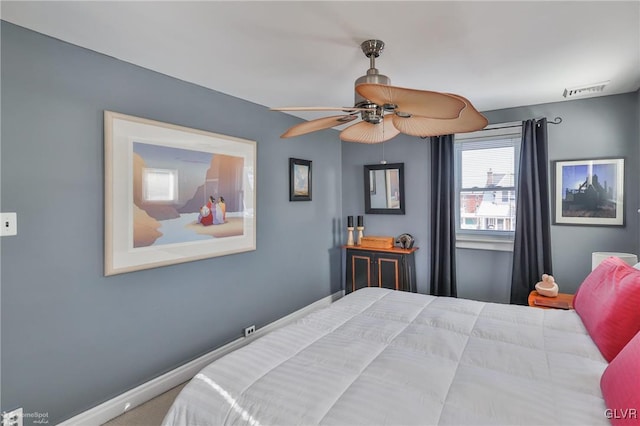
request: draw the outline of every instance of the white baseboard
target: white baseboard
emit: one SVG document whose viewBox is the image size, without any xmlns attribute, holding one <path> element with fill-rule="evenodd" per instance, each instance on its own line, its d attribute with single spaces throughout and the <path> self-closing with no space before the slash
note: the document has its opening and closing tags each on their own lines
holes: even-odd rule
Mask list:
<svg viewBox="0 0 640 426">
<path fill-rule="evenodd" d="M 237 339 L 223 346 L 137 387 L 73 417 L 59 424 L 61 426 L 99 426 L 116 417 L 193 378 L 203 368 L 215 360 L 245 345 L 267 333 L 294 321 L 315 310 L 329 305 L 343 296 L 345 291 L 341 290 L 256 330 L 251 336 Z"/>
</svg>

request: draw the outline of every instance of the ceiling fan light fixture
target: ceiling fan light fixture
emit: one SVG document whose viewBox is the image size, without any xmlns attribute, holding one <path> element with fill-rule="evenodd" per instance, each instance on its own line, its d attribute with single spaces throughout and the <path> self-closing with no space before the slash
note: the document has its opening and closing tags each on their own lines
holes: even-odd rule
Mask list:
<svg viewBox="0 0 640 426">
<path fill-rule="evenodd" d="M 397 136 L 400 132 L 393 124 L 391 115 L 389 115 L 384 117 L 381 123 L 373 124 L 366 121 L 362 121 L 352 125 L 343 130 L 340 134 L 340 139 L 347 142 L 352 142 L 370 144 L 374 144 L 384 142 Z"/>
<path fill-rule="evenodd" d="M 380 106 L 373 104 L 369 104 L 373 107 L 370 110 L 361 112 L 361 116 L 362 120 L 372 124 L 380 123 L 383 118 L 383 111 Z"/>
<path fill-rule="evenodd" d="M 403 118 L 409 118 L 413 115 L 411 114 L 406 112 L 400 111 L 396 111 L 395 113 L 398 117 Z"/>
</svg>

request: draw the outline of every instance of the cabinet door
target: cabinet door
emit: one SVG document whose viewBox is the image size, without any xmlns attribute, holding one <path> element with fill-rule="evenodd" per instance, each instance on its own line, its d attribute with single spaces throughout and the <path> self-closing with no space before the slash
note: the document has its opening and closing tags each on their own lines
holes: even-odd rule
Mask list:
<svg viewBox="0 0 640 426">
<path fill-rule="evenodd" d="M 348 268 L 347 272 L 349 275 L 347 278 L 347 287 L 346 292 L 350 292 L 362 288 L 370 286 L 372 282 L 371 268 L 372 258 L 370 253 L 354 251 L 348 253 Z"/>
<path fill-rule="evenodd" d="M 376 282 L 374 285 L 384 288 L 398 290 L 402 289 L 402 255 L 385 254 L 376 254 L 374 269 L 375 267 L 376 278 Z"/>
</svg>

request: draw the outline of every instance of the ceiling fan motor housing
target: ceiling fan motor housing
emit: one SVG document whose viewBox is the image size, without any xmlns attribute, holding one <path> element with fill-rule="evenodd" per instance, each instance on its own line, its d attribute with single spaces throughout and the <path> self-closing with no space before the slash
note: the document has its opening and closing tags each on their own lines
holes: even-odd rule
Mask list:
<svg viewBox="0 0 640 426">
<path fill-rule="evenodd" d="M 361 111 L 361 118 L 365 121 L 376 124 L 382 120 L 382 106 L 376 104 L 359 95 L 356 91 L 355 96 L 354 106 L 360 108 L 371 108 L 371 111 Z M 386 76 L 378 73 L 378 69 L 372 68 L 367 71 L 367 75 L 359 77 L 355 82 L 355 86 L 364 83 L 372 83 L 377 84 L 390 85 L 390 79 Z"/>
</svg>

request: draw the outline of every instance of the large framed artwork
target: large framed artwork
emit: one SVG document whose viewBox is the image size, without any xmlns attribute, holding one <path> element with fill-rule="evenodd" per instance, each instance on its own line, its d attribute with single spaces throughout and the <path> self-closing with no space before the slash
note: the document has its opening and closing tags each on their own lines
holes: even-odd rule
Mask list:
<svg viewBox="0 0 640 426">
<path fill-rule="evenodd" d="M 113 112 L 104 111 L 105 139 L 105 276 L 254 250 L 256 246 L 256 142 Z"/>
<path fill-rule="evenodd" d="M 293 158 L 289 158 L 289 188 L 290 186 L 289 197 L 290 201 L 312 201 L 312 161 Z"/>
<path fill-rule="evenodd" d="M 597 159 L 554 161 L 552 169 L 554 173 L 554 224 L 563 225 L 620 226 L 624 226 L 624 158 L 601 158 Z"/>
</svg>

